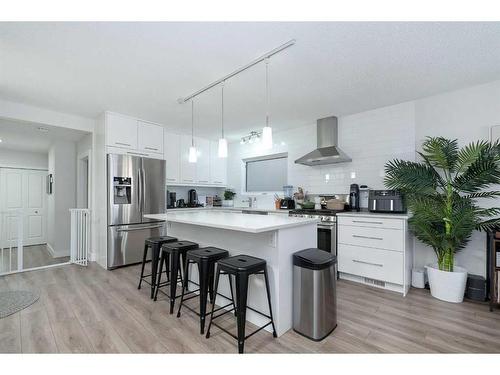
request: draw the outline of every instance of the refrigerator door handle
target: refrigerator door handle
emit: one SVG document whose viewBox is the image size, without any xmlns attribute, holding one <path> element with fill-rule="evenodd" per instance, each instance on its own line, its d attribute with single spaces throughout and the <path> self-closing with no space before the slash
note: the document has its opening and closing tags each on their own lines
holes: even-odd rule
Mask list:
<svg viewBox="0 0 500 375">
<path fill-rule="evenodd" d="M 164 226 L 162 225 L 157 225 L 153 226 L 141 227 L 136 228 L 126 229 L 117 229 L 117 232 L 129 232 L 134 231 L 145 230 L 161 228 Z"/>
<path fill-rule="evenodd" d="M 144 216 L 145 207 L 146 193 L 146 185 L 145 180 L 146 182 L 145 173 L 146 173 L 144 168 L 141 169 L 142 177 L 142 185 L 141 189 L 142 197 L 142 202 L 141 211 Z"/>
</svg>

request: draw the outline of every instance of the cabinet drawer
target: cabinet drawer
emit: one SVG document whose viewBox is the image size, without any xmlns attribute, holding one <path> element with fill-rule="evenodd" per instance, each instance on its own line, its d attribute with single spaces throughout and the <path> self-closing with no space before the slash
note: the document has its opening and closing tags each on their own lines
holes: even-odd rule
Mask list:
<svg viewBox="0 0 500 375">
<path fill-rule="evenodd" d="M 359 227 L 343 225 L 339 225 L 338 230 L 338 243 L 348 244 L 349 245 L 369 247 L 404 252 L 404 232 L 401 230 L 364 227 Z"/>
<path fill-rule="evenodd" d="M 343 244 L 338 244 L 338 271 L 343 272 L 397 284 L 403 284 L 403 253 L 378 249 L 366 248 Z"/>
<path fill-rule="evenodd" d="M 347 225 L 365 227 L 381 228 L 392 229 L 403 229 L 404 225 L 404 219 L 381 218 L 365 216 L 340 216 L 340 214 L 337 218 L 338 225 Z"/>
</svg>

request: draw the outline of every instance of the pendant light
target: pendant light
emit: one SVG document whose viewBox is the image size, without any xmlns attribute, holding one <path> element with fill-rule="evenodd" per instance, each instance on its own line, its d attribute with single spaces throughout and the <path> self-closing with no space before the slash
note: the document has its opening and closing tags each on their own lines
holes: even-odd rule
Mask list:
<svg viewBox="0 0 500 375">
<path fill-rule="evenodd" d="M 219 138 L 218 149 L 218 157 L 221 158 L 227 158 L 228 154 L 228 149 L 227 140 L 225 139 L 224 132 L 224 86 L 225 82 L 223 80 L 221 88 L 221 129 L 222 131 L 220 140 Z"/>
<path fill-rule="evenodd" d="M 197 151 L 194 142 L 194 99 L 191 100 L 192 118 L 192 143 L 189 149 L 188 162 L 191 163 L 196 163 L 197 161 Z"/>
<path fill-rule="evenodd" d="M 266 123 L 263 129 L 262 134 L 262 145 L 263 149 L 271 149 L 273 145 L 272 133 L 272 129 L 269 124 L 269 110 L 270 104 L 269 81 L 269 58 L 266 58 L 265 62 L 266 66 Z"/>
</svg>

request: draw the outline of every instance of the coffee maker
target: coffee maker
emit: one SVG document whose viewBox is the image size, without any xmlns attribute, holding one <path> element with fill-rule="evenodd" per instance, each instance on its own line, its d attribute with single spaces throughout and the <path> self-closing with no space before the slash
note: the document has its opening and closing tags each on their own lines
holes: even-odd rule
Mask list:
<svg viewBox="0 0 500 375">
<path fill-rule="evenodd" d="M 351 184 L 350 186 L 349 205 L 349 209 L 352 211 L 360 211 L 360 192 L 358 184 Z"/>
<path fill-rule="evenodd" d="M 190 189 L 188 192 L 188 206 L 191 207 L 197 207 L 198 203 L 198 199 L 196 190 L 194 189 Z"/>
<path fill-rule="evenodd" d="M 167 194 L 167 208 L 176 208 L 177 205 L 176 192 L 168 191 Z"/>
</svg>

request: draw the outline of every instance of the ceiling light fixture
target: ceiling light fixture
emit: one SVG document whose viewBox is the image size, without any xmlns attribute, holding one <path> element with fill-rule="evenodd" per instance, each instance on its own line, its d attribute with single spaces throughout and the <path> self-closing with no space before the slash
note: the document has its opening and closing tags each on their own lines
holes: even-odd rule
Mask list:
<svg viewBox="0 0 500 375">
<path fill-rule="evenodd" d="M 268 70 L 269 58 L 294 45 L 296 41 L 292 39 L 268 52 L 254 60 L 206 86 L 187 96 L 179 98 L 177 100 L 179 104 L 184 104 L 201 94 L 221 84 L 223 88 L 225 82 L 231 78 L 264 61 L 266 62 L 266 91 L 267 99 L 266 124 L 262 132 L 262 142 L 265 148 L 272 148 L 272 130 L 269 124 L 269 83 Z M 227 141 L 224 136 L 223 117 L 222 118 L 222 138 L 219 139 L 219 147 L 218 151 L 219 157 L 227 157 Z M 243 136 L 241 143 L 244 144 L 245 142 Z M 195 150 L 193 141 L 192 148 Z M 193 150 L 193 159 L 195 159 L 194 152 Z M 222 94 L 222 102 L 223 100 L 223 92 Z"/>
<path fill-rule="evenodd" d="M 262 131 L 262 145 L 264 149 L 271 149 L 273 145 L 272 133 L 272 129 L 269 124 L 269 114 L 270 100 L 269 77 L 269 58 L 266 58 L 265 62 L 266 70 L 266 123 Z"/>
<path fill-rule="evenodd" d="M 196 163 L 197 161 L 197 151 L 194 142 L 194 99 L 192 99 L 191 101 L 192 119 L 191 117 L 192 129 L 192 143 L 189 149 L 188 160 L 189 163 Z"/>
<path fill-rule="evenodd" d="M 224 135 L 224 84 L 225 82 L 223 80 L 221 87 L 221 130 L 222 130 L 218 145 L 218 157 L 221 158 L 227 158 L 228 154 L 228 145 Z"/>
</svg>

